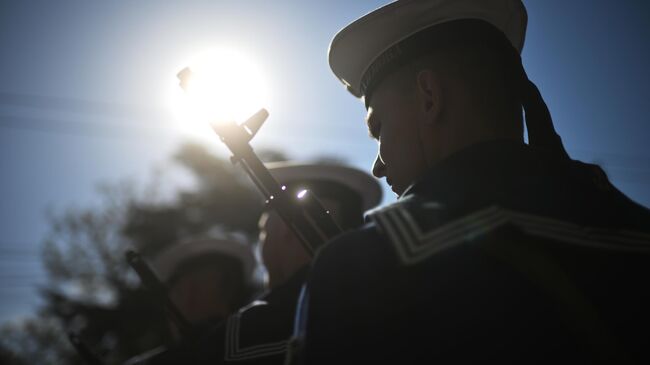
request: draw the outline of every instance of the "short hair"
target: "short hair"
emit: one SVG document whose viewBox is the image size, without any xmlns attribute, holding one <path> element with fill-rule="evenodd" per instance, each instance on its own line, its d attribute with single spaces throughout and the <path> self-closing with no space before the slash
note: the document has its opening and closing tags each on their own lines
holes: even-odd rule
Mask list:
<svg viewBox="0 0 650 365">
<path fill-rule="evenodd" d="M 428 68 L 443 70 L 468 86 L 470 90 L 479 101 L 488 104 L 490 108 L 497 107 L 508 116 L 509 122 L 513 120 L 517 123 L 518 129 L 523 130 L 522 103 L 520 92 L 522 79 L 521 60 L 517 51 L 502 32 L 487 22 L 473 19 L 465 19 L 434 26 L 406 40 L 406 45 L 400 45 L 403 54 L 387 64 L 377 68 L 373 73 L 374 80 L 369 80 L 365 98 L 367 106 L 377 86 L 388 81 L 391 88 L 397 88 L 404 93 L 414 89 L 416 77 L 419 71 Z"/>
<path fill-rule="evenodd" d="M 441 49 L 436 49 L 431 52 L 413 60 L 396 72 L 399 76 L 395 78 L 402 89 L 414 87 L 418 72 L 427 68 L 442 70 L 466 85 L 476 98 L 489 105 L 476 105 L 485 109 L 499 107 L 518 123 L 522 124 L 522 103 L 520 95 L 520 82 L 518 78 L 518 68 L 513 65 L 512 55 L 485 44 L 459 44 L 458 46 Z"/>
</svg>

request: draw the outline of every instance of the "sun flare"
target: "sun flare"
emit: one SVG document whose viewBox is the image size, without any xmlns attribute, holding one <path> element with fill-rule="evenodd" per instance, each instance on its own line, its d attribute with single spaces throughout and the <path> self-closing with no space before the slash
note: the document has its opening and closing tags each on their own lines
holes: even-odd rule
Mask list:
<svg viewBox="0 0 650 365">
<path fill-rule="evenodd" d="M 209 124 L 230 121 L 240 122 L 245 120 L 261 108 L 268 106 L 268 94 L 264 75 L 256 64 L 242 54 L 230 49 L 217 49 L 204 52 L 193 58 L 188 65 L 192 72 L 183 91 L 176 80 L 173 104 L 174 113 L 177 120 L 182 123 L 182 129 L 193 134 L 204 134 L 209 128 Z"/>
</svg>

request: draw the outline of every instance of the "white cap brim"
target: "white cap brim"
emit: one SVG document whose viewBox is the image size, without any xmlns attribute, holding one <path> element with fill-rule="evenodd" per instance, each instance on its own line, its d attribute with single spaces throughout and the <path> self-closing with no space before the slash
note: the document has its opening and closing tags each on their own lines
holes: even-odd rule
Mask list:
<svg viewBox="0 0 650 365">
<path fill-rule="evenodd" d="M 196 239 L 190 240 L 173 245 L 162 252 L 153 259 L 153 266 L 163 282 L 167 282 L 183 264 L 189 261 L 214 254 L 233 258 L 241 263 L 245 280 L 251 281 L 256 265 L 256 260 L 251 248 L 244 243 L 231 240 L 208 238 L 203 239 Z"/>
<path fill-rule="evenodd" d="M 362 97 L 361 85 L 363 76 L 377 58 L 394 45 L 423 30 L 439 24 L 462 19 L 476 19 L 488 22 L 504 33 L 513 46 L 521 53 L 524 44 L 527 21 L 527 14 L 521 0 L 402 0 L 388 4 L 356 20 L 337 33 L 330 44 L 329 53 L 329 65 L 336 76 L 355 97 Z"/>
<path fill-rule="evenodd" d="M 361 197 L 364 211 L 372 208 L 380 203 L 382 196 L 382 190 L 377 180 L 368 174 L 358 169 L 340 165 L 314 164 L 307 164 L 291 162 L 275 162 L 265 164 L 274 178 L 281 184 L 290 184 L 309 180 L 331 182 L 340 184 L 350 189 L 356 193 Z"/>
</svg>

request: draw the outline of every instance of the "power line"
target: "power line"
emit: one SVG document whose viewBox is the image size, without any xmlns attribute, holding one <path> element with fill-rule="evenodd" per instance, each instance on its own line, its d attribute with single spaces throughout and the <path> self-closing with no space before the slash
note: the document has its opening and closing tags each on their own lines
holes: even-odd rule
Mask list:
<svg viewBox="0 0 650 365">
<path fill-rule="evenodd" d="M 0 285 L 0 290 L 2 291 L 25 290 L 29 290 L 31 291 L 35 289 L 39 289 L 37 284 L 30 285 L 20 284 L 14 284 L 12 285 Z"/>
<path fill-rule="evenodd" d="M 29 117 L 0 115 L 0 128 L 6 128 L 89 137 L 116 138 L 141 138 L 138 134 L 133 133 L 134 129 L 142 133 L 166 131 L 171 132 L 171 128 L 158 124 L 126 123 L 122 122 L 98 123 L 51 119 L 39 117 Z M 68 110 L 120 118 L 139 119 L 147 119 L 158 113 L 153 109 L 139 107 L 134 105 L 61 97 L 15 93 L 0 91 L 0 105 L 17 106 L 40 109 L 47 109 Z M 596 160 L 616 160 L 624 162 L 624 165 L 608 163 L 607 161 L 599 161 L 607 169 L 649 171 L 650 159 L 644 156 L 623 154 L 580 148 L 570 149 L 574 153 L 595 155 Z M 615 176 L 617 181 L 632 183 L 650 183 L 650 177 L 634 178 Z M 281 135 L 286 137 L 297 136 L 296 132 L 292 130 L 287 134 L 285 129 Z M 339 140 L 349 138 L 348 134 L 342 134 Z M 636 166 L 630 168 L 629 162 Z"/>
<path fill-rule="evenodd" d="M 137 106 L 138 105 L 65 97 L 18 93 L 4 91 L 0 91 L 0 105 L 11 106 L 17 106 L 40 109 L 46 109 L 65 110 L 91 114 L 102 115 L 112 117 L 132 119 L 149 119 L 154 115 L 160 114 L 159 109 Z M 608 158 L 629 160 L 636 159 L 644 163 L 650 162 L 650 157 L 646 158 L 642 157 L 582 148 L 569 148 L 572 152 L 594 154 Z M 130 125 L 122 125 L 127 127 Z"/>
<path fill-rule="evenodd" d="M 35 273 L 12 273 L 8 274 L 4 274 L 0 279 L 0 283 L 3 283 L 7 281 L 35 281 L 40 280 L 49 276 L 45 273 L 41 274 Z"/>
<path fill-rule="evenodd" d="M 41 248 L 35 249 L 27 248 L 26 246 L 34 247 L 41 244 L 36 244 L 23 242 L 13 241 L 0 241 L 0 254 L 4 251 L 8 252 L 23 253 L 36 253 Z"/>
<path fill-rule="evenodd" d="M 0 105 L 7 105 L 24 107 L 42 109 L 66 110 L 94 114 L 99 114 L 111 117 L 122 118 L 139 118 L 148 117 L 158 114 L 155 109 L 145 108 L 134 105 L 130 105 L 117 103 L 53 96 L 13 93 L 4 91 L 0 91 Z"/>
<path fill-rule="evenodd" d="M 139 135 L 133 133 L 133 129 L 146 133 L 169 130 L 169 128 L 150 126 L 146 126 L 139 124 L 113 123 L 105 124 L 67 120 L 48 119 L 39 117 L 24 117 L 4 115 L 0 115 L 0 128 L 22 129 L 23 130 L 72 135 L 87 137 L 118 138 L 139 138 Z"/>
<path fill-rule="evenodd" d="M 13 93 L 0 91 L 0 106 L 17 106 L 33 109 L 70 111 L 90 115 L 129 120 L 130 122 L 95 123 L 68 119 L 64 120 L 51 119 L 40 117 L 28 117 L 12 115 L 0 115 L 0 128 L 6 128 L 89 137 L 106 137 L 110 138 L 139 137 L 132 134 L 135 129 L 141 132 L 151 132 L 170 131 L 170 128 L 160 124 L 135 122 L 154 118 L 158 119 L 160 113 L 154 109 L 124 104 L 62 97 Z"/>
<path fill-rule="evenodd" d="M 68 121 L 35 117 L 32 118 L 24 117 L 0 115 L 0 128 L 7 128 L 50 133 L 55 133 L 86 137 L 112 138 L 125 139 L 123 138 L 142 140 L 141 135 L 145 133 L 158 132 L 166 130 L 172 132 L 169 128 L 146 126 L 121 123 L 102 124 L 90 122 Z M 638 174 L 634 177 L 627 176 L 622 177 L 619 173 L 615 173 L 613 179 L 619 182 L 637 184 L 650 184 L 650 175 L 643 174 L 639 179 Z M 633 170 L 646 172 L 650 171 L 649 164 L 644 164 L 643 167 L 634 167 L 612 164 L 605 162 L 601 164 L 607 170 Z M 632 156 L 624 157 L 620 154 L 611 154 L 619 159 L 629 158 L 629 161 L 641 159 L 636 156 Z M 130 129 L 139 129 L 139 133 L 135 133 Z M 610 154 L 599 152 L 598 153 L 606 156 Z"/>
</svg>

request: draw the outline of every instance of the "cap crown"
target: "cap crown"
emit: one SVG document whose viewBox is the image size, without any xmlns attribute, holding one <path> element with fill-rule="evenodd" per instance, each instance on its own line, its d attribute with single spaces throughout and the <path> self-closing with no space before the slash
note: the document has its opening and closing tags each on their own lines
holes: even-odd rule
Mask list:
<svg viewBox="0 0 650 365">
<path fill-rule="evenodd" d="M 364 74 L 378 58 L 396 44 L 425 29 L 454 20 L 467 19 L 483 20 L 494 26 L 504 34 L 516 50 L 521 52 L 524 44 L 527 21 L 527 14 L 521 0 L 399 0 L 384 6 L 358 19 L 337 33 L 330 44 L 329 55 L 330 66 L 335 75 L 355 97 L 363 97 L 361 85 Z"/>
</svg>

